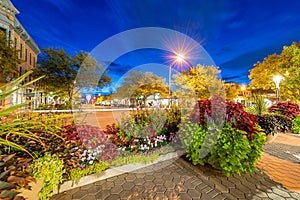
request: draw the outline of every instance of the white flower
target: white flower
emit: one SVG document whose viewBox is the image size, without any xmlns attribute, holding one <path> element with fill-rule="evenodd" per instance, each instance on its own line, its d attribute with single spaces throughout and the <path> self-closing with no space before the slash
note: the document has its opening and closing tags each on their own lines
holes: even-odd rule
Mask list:
<svg viewBox="0 0 300 200">
<path fill-rule="evenodd" d="M 86 158 L 84 156 L 81 160 L 81 161 L 85 161 Z"/>
<path fill-rule="evenodd" d="M 89 161 L 90 166 L 92 163 L 93 165 L 93 161 Z"/>
</svg>

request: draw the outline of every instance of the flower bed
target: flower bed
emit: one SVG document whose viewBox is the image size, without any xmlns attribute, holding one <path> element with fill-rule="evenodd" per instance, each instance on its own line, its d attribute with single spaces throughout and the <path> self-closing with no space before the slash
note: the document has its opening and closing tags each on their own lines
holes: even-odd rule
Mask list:
<svg viewBox="0 0 300 200">
<path fill-rule="evenodd" d="M 0 122 L 3 130 L 8 130 L 8 125 L 15 130 L 27 131 L 27 135 L 17 134 L 7 134 L 5 139 L 7 142 L 14 141 L 14 146 L 7 146 L 7 144 L 0 144 L 2 153 L 8 155 L 0 159 L 8 160 L 6 157 L 24 158 L 28 158 L 27 162 L 11 164 L 20 166 L 19 173 L 29 180 L 40 179 L 44 180 L 43 187 L 39 194 L 40 199 L 49 199 L 52 195 L 55 188 L 64 181 L 71 180 L 76 180 L 84 176 L 102 171 L 110 167 L 123 165 L 131 163 L 142 163 L 146 164 L 158 159 L 159 155 L 174 151 L 172 148 L 164 148 L 171 142 L 176 140 L 175 133 L 171 132 L 172 130 L 176 131 L 176 122 L 174 122 L 174 115 L 175 111 L 170 111 L 158 114 L 158 110 L 150 111 L 146 110 L 144 111 L 138 111 L 129 116 L 125 117 L 120 123 L 110 126 L 105 130 L 87 125 L 77 125 L 71 124 L 67 125 L 60 119 L 64 119 L 67 115 L 48 113 L 49 114 L 35 113 L 30 113 L 17 115 L 10 115 Z M 29 189 L 28 183 L 24 184 L 14 184 L 10 174 L 1 167 L 1 181 L 8 183 L 0 191 L 1 198 L 7 197 L 12 198 L 18 194 L 17 190 L 21 188 Z M 22 129 L 24 123 L 26 128 Z M 22 148 L 13 148 L 18 146 Z"/>
</svg>

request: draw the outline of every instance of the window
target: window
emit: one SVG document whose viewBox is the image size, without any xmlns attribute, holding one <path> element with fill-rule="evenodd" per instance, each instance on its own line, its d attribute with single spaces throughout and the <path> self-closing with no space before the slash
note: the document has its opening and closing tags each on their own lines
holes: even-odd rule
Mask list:
<svg viewBox="0 0 300 200">
<path fill-rule="evenodd" d="M 19 71 L 19 77 L 22 76 L 22 66 L 20 66 Z"/>
<path fill-rule="evenodd" d="M 14 38 L 14 47 L 17 48 L 17 38 Z"/>
<path fill-rule="evenodd" d="M 29 60 L 31 66 L 32 64 L 32 54 L 30 53 L 29 56 Z"/>
<path fill-rule="evenodd" d="M 21 42 L 20 44 L 20 58 L 22 58 L 23 50 L 23 46 Z"/>
<path fill-rule="evenodd" d="M 27 59 L 28 53 L 27 47 L 25 50 L 25 61 L 29 60 Z"/>
</svg>

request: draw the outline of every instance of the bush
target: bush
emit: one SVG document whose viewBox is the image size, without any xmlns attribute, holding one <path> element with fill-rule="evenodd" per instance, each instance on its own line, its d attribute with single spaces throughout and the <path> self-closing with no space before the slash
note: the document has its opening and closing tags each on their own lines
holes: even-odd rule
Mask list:
<svg viewBox="0 0 300 200">
<path fill-rule="evenodd" d="M 300 113 L 300 109 L 299 105 L 290 101 L 285 101 L 287 102 L 278 102 L 270 107 L 268 110 L 270 112 L 278 114 L 284 115 L 289 118 L 292 119 L 296 118 Z"/>
<path fill-rule="evenodd" d="M 293 125 L 294 125 L 293 129 L 293 133 L 298 134 L 300 134 L 300 115 L 298 115 L 293 121 Z"/>
<path fill-rule="evenodd" d="M 192 122 L 197 123 L 202 126 L 207 127 L 209 118 L 213 120 L 217 119 L 224 122 L 213 122 L 216 124 L 221 124 L 225 122 L 225 121 L 231 123 L 236 128 L 243 131 L 247 132 L 247 138 L 250 140 L 254 139 L 252 134 L 256 134 L 258 131 L 256 127 L 258 123 L 255 117 L 251 114 L 246 112 L 242 104 L 223 100 L 220 96 L 216 96 L 208 100 L 199 100 L 195 106 L 193 111 L 191 113 L 190 117 Z M 225 110 L 226 107 L 226 112 Z"/>
<path fill-rule="evenodd" d="M 41 200 L 48 199 L 53 195 L 53 192 L 57 187 L 63 180 L 63 173 L 65 173 L 64 165 L 62 160 L 61 160 L 55 155 L 51 155 L 50 153 L 46 153 L 44 156 L 37 159 L 31 164 L 32 172 L 34 178 L 43 180 L 43 189 L 40 191 L 39 196 Z"/>
<path fill-rule="evenodd" d="M 100 161 L 99 163 L 95 163 L 90 166 L 89 167 L 84 169 L 80 168 L 78 168 L 70 170 L 71 181 L 72 180 L 76 180 L 87 175 L 100 172 L 108 168 L 109 167 L 108 163 Z"/>
<path fill-rule="evenodd" d="M 257 161 L 261 156 L 262 152 L 262 146 L 265 142 L 266 138 L 264 137 L 264 133 L 260 132 L 260 131 L 253 135 L 253 139 L 249 140 L 247 137 L 247 133 L 234 127 L 231 123 L 226 123 L 220 133 L 219 137 L 209 153 L 205 157 L 201 157 L 200 151 L 204 144 L 205 139 L 208 135 L 208 131 L 200 125 L 197 130 L 195 134 L 194 138 L 186 151 L 187 157 L 191 160 L 194 165 L 199 164 L 203 165 L 206 163 L 211 163 L 214 168 L 222 170 L 226 176 L 228 176 L 233 173 L 241 174 L 242 172 L 249 173 L 255 171 L 255 165 Z"/>
<path fill-rule="evenodd" d="M 259 124 L 267 136 L 268 135 L 272 134 L 273 135 L 278 133 L 279 132 L 285 133 L 289 131 L 293 130 L 293 121 L 289 118 L 283 115 L 277 114 L 262 114 L 264 115 L 256 116 L 256 117 Z"/>
<path fill-rule="evenodd" d="M 133 152 L 143 151 L 144 152 L 159 147 L 164 146 L 171 142 L 176 140 L 176 134 L 178 130 L 181 119 L 181 114 L 179 108 L 175 108 L 167 111 L 163 110 L 142 110 L 136 111 L 130 114 L 131 115 L 124 116 L 118 124 L 114 124 L 111 126 L 107 126 L 105 133 L 108 137 L 110 141 L 119 146 L 123 147 L 126 151 Z"/>
</svg>

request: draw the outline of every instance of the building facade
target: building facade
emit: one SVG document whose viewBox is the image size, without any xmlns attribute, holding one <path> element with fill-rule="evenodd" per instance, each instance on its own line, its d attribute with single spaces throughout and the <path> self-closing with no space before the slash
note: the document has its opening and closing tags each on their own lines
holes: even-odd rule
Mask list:
<svg viewBox="0 0 300 200">
<path fill-rule="evenodd" d="M 16 16 L 19 12 L 14 6 L 10 0 L 0 0 L 0 31 L 5 31 L 9 40 L 13 42 L 14 47 L 19 51 L 19 58 L 22 62 L 17 67 L 18 73 L 13 75 L 5 78 L 7 80 L 1 80 L 2 83 L 7 82 L 14 78 L 22 75 L 35 67 L 37 61 L 37 57 L 40 51 L 37 45 L 27 32 L 19 21 Z M 42 93 L 38 92 L 34 85 L 23 89 L 20 89 L 11 96 L 11 97 L 6 99 L 5 102 L 2 102 L 2 106 L 16 105 L 17 104 L 22 103 L 34 97 L 40 97 Z M 34 102 L 29 105 L 32 107 L 37 107 L 38 103 L 41 103 L 40 100 Z M 33 79 L 29 77 L 25 80 L 27 82 Z"/>
</svg>

